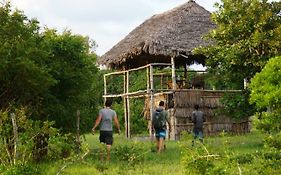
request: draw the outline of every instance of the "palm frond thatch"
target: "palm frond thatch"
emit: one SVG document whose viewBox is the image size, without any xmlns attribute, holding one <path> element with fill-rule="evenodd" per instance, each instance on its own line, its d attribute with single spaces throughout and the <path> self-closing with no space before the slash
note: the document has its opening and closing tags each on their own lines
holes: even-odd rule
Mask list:
<svg viewBox="0 0 281 175">
<path fill-rule="evenodd" d="M 211 44 L 213 42 L 204 40 L 202 37 L 215 27 L 210 18 L 211 14 L 206 10 L 192 0 L 189 0 L 187 3 L 161 14 L 154 15 L 132 31 L 122 40 L 113 47 L 98 60 L 98 64 L 102 65 L 106 65 L 111 68 L 122 68 L 125 66 L 126 69 L 138 67 L 151 63 L 170 63 L 171 57 L 175 55 L 176 64 L 192 64 L 194 61 L 198 63 L 204 64 L 205 57 L 201 55 L 192 55 L 192 50 L 197 47 Z"/>
</svg>

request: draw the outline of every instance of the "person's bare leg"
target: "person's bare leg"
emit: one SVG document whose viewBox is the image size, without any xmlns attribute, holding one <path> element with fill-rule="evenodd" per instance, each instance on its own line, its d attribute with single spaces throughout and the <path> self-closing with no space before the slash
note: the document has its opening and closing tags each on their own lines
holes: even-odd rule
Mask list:
<svg viewBox="0 0 281 175">
<path fill-rule="evenodd" d="M 156 138 L 156 150 L 158 153 L 159 147 L 159 138 Z"/>
<path fill-rule="evenodd" d="M 165 139 L 163 137 L 162 146 L 162 151 L 165 150 Z"/>
<path fill-rule="evenodd" d="M 100 160 L 103 161 L 104 159 L 104 145 L 105 147 L 104 143 L 101 143 L 100 146 Z"/>
<path fill-rule="evenodd" d="M 158 147 L 158 153 L 162 153 L 161 152 L 163 148 L 163 138 L 161 137 L 159 138 Z"/>
<path fill-rule="evenodd" d="M 111 160 L 110 159 L 110 153 L 111 145 L 106 145 L 107 157 L 107 161 Z"/>
</svg>

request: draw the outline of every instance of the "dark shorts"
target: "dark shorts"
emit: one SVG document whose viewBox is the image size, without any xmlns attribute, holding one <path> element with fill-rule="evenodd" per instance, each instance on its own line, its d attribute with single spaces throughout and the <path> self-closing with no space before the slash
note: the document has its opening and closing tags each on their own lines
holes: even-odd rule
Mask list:
<svg viewBox="0 0 281 175">
<path fill-rule="evenodd" d="M 195 127 L 193 131 L 194 135 L 194 139 L 195 138 L 203 139 L 203 129 L 199 128 L 201 129 L 196 128 Z"/>
<path fill-rule="evenodd" d="M 105 143 L 107 145 L 112 145 L 113 143 L 113 131 L 100 131 L 100 135 L 99 137 L 100 143 Z"/>
<path fill-rule="evenodd" d="M 155 133 L 155 137 L 159 139 L 160 138 L 164 138 L 165 140 L 166 134 L 166 130 L 156 130 Z"/>
</svg>

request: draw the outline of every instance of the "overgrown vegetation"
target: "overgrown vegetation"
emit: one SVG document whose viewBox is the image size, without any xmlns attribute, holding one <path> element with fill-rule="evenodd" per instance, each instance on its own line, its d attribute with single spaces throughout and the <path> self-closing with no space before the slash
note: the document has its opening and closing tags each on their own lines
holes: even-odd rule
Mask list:
<svg viewBox="0 0 281 175">
<path fill-rule="evenodd" d="M 280 94 L 281 46 L 281 19 L 280 15 L 281 3 L 255 0 L 249 1 L 241 0 L 235 1 L 223 0 L 217 6 L 218 10 L 213 15 L 213 20 L 218 26 L 207 36 L 215 41 L 214 45 L 198 49 L 196 53 L 207 55 L 208 79 L 208 86 L 214 89 L 243 89 L 243 78 L 251 83 L 248 89 L 240 94 L 225 96 L 222 102 L 226 106 L 224 113 L 236 119 L 246 118 L 256 112 L 253 118 L 254 126 L 263 133 L 254 133 L 243 136 L 229 136 L 224 133 L 219 137 L 206 138 L 204 145 L 199 144 L 191 148 L 191 135 L 184 133 L 181 141 L 167 143 L 167 150 L 159 156 L 153 150 L 155 143 L 145 139 L 135 140 L 128 140 L 121 136 L 117 136 L 112 150 L 113 158 L 110 164 L 98 161 L 99 148 L 98 137 L 86 135 L 86 139 L 79 143 L 73 135 L 76 131 L 77 111 L 81 112 L 80 133 L 87 133 L 92 126 L 93 121 L 102 105 L 103 82 L 101 80 L 104 73 L 109 71 L 98 71 L 95 63 L 97 56 L 92 50 L 96 47 L 95 42 L 86 37 L 66 31 L 59 33 L 55 30 L 46 28 L 40 28 L 38 20 L 28 19 L 20 10 L 13 10 L 9 3 L 0 4 L 0 174 L 8 175 L 15 174 L 149 174 L 195 174 L 281 174 L 281 135 L 280 131 L 281 98 Z M 146 132 L 146 121 L 143 117 L 143 99 L 132 100 L 131 109 L 132 134 Z M 130 91 L 145 90 L 146 71 L 140 71 L 131 75 L 130 79 L 137 83 L 130 85 Z M 123 93 L 122 85 L 123 79 L 115 77 L 110 81 L 119 82 L 109 86 L 108 91 Z M 114 108 L 120 117 L 124 115 L 122 98 L 115 98 Z M 189 79 L 201 79 L 203 75 L 189 74 Z M 160 78 L 155 80 L 161 82 Z M 257 107 L 255 112 L 253 106 Z"/>
<path fill-rule="evenodd" d="M 258 120 L 258 128 L 266 132 L 271 133 L 277 133 L 281 131 L 281 116 L 280 118 L 281 110 L 281 80 L 280 82 L 281 76 L 281 56 L 270 59 L 264 68 L 260 73 L 256 74 L 252 80 L 250 85 L 251 91 L 251 102 L 256 105 L 259 110 L 260 111 L 256 113 L 256 117 L 260 120 Z"/>
<path fill-rule="evenodd" d="M 218 173 L 225 174 L 237 174 L 241 168 L 241 174 L 257 174 L 278 173 L 280 170 L 274 168 L 270 169 L 269 164 L 274 165 L 278 167 L 278 160 L 272 152 L 263 152 L 263 134 L 256 132 L 250 134 L 239 136 L 232 136 L 225 133 L 219 136 L 205 138 L 205 142 L 203 146 L 198 141 L 192 148 L 192 136 L 187 133 L 183 133 L 181 141 L 170 141 L 166 142 L 166 150 L 161 154 L 157 154 L 154 150 L 155 142 L 144 138 L 137 138 L 130 140 L 120 135 L 115 135 L 115 140 L 112 149 L 111 162 L 104 162 L 99 160 L 99 149 L 98 136 L 86 135 L 86 142 L 89 144 L 90 152 L 84 159 L 71 164 L 61 171 L 61 174 L 95 174 L 153 174 L 157 175 L 164 174 L 214 174 Z M 58 162 L 55 164 L 41 164 L 41 168 L 50 170 L 44 174 L 56 174 L 68 162 Z"/>
<path fill-rule="evenodd" d="M 225 115 L 230 117 L 238 121 L 245 120 L 246 120 L 255 113 L 255 106 L 249 103 L 248 98 L 249 100 L 249 95 L 250 91 L 247 89 L 245 90 L 240 91 L 242 92 L 228 93 L 226 92 L 222 98 L 220 100 L 221 103 L 224 107 L 220 109 L 217 110 L 218 115 Z"/>
<path fill-rule="evenodd" d="M 214 41 L 214 44 L 209 46 L 196 49 L 194 53 L 199 53 L 207 56 L 207 71 L 211 74 L 209 80 L 213 82 L 214 88 L 221 87 L 227 90 L 230 89 L 244 89 L 243 79 L 247 83 L 249 83 L 256 73 L 260 72 L 270 58 L 280 55 L 281 46 L 280 42 L 281 30 L 281 18 L 280 16 L 281 2 L 271 2 L 255 0 L 248 1 L 242 0 L 235 1 L 227 0 L 223 0 L 219 3 L 216 3 L 217 11 L 212 14 L 212 20 L 218 26 L 205 37 Z M 249 117 L 254 111 L 254 106 L 249 104 L 249 91 L 246 90 L 244 93 L 234 96 L 230 95 L 225 96 L 222 103 L 227 107 L 225 112 L 234 118 L 238 118 Z"/>
<path fill-rule="evenodd" d="M 6 169 L 7 174 L 22 174 L 22 171 L 32 174 L 31 171 L 36 171 L 31 164 L 47 160 L 51 160 L 55 161 L 72 155 L 76 147 L 76 141 L 72 133 L 76 132 L 77 110 L 81 110 L 81 124 L 85 127 L 81 127 L 80 132 L 88 131 L 90 127 L 89 122 L 93 121 L 92 113 L 97 113 L 98 104 L 102 101 L 100 90 L 102 83 L 100 83 L 100 73 L 94 63 L 97 56 L 90 50 L 95 47 L 95 43 L 87 37 L 73 34 L 69 31 L 65 31 L 60 34 L 56 30 L 45 28 L 43 29 L 39 27 L 39 22 L 34 19 L 28 19 L 21 11 L 13 9 L 10 4 L 3 2 L 0 6 L 0 115 L 0 158 L 1 168 Z"/>
<path fill-rule="evenodd" d="M 54 123 L 49 121 L 41 122 L 28 119 L 28 110 L 25 108 L 18 109 L 4 111 L 0 111 L 0 133 L 1 137 L 0 148 L 0 160 L 2 172 L 4 170 L 5 174 L 35 174 L 39 173 L 35 165 L 33 164 L 40 162 L 48 160 L 56 161 L 63 157 L 67 157 L 74 153 L 74 149 L 73 148 L 74 144 L 72 140 L 66 135 L 60 134 L 59 130 L 53 127 Z M 16 125 L 11 126 L 11 116 L 9 115 L 14 115 L 15 119 Z"/>
<path fill-rule="evenodd" d="M 95 43 L 88 38 L 80 35 L 73 34 L 69 31 L 65 31 L 60 34 L 56 31 L 48 28 L 40 29 L 38 21 L 28 19 L 21 11 L 13 10 L 9 3 L 0 7 L 0 53 L 1 57 L 0 62 L 0 109 L 4 110 L 11 105 L 16 107 L 23 106 L 28 106 L 31 119 L 35 120 L 44 121 L 48 120 L 55 121 L 54 125 L 66 133 L 75 131 L 76 115 L 76 111 L 80 109 L 85 124 L 93 119 L 90 117 L 93 112 L 97 112 L 96 106 L 102 100 L 92 100 L 99 96 L 101 85 L 97 67 L 93 64 L 97 56 L 89 50 L 95 47 Z M 83 127 L 82 132 L 89 128 Z"/>
<path fill-rule="evenodd" d="M 212 19 L 217 26 L 214 30 L 212 30 L 206 38 L 211 39 L 216 43 L 207 47 L 197 49 L 197 53 L 202 53 L 208 57 L 207 64 L 208 72 L 212 73 L 216 77 L 220 77 L 220 84 L 226 84 L 231 89 L 243 89 L 243 79 L 247 79 L 249 81 L 256 73 L 261 71 L 268 60 L 272 57 L 280 55 L 281 45 L 280 46 L 281 29 L 280 14 L 281 2 L 271 2 L 256 0 L 247 1 L 243 0 L 234 1 L 228 0 L 222 0 L 221 2 L 216 4 L 218 10 L 212 14 Z"/>
</svg>

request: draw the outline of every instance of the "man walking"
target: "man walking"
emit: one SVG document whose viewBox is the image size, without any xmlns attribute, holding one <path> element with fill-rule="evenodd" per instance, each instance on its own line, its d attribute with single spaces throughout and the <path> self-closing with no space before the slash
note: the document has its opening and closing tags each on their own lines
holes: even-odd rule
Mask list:
<svg viewBox="0 0 281 175">
<path fill-rule="evenodd" d="M 159 104 L 159 106 L 153 114 L 152 123 L 153 129 L 155 133 L 156 141 L 157 152 L 160 153 L 164 148 L 165 143 L 164 143 L 166 135 L 166 131 L 167 127 L 166 128 L 166 123 L 168 123 L 170 129 L 171 127 L 167 111 L 165 110 L 165 106 L 164 101 L 160 101 Z"/>
<path fill-rule="evenodd" d="M 205 120 L 203 112 L 199 110 L 199 106 L 197 103 L 195 106 L 194 104 L 194 109 L 195 109 L 192 113 L 192 121 L 194 124 L 193 132 L 194 134 L 194 138 L 192 142 L 192 144 L 193 146 L 195 141 L 198 137 L 200 141 L 202 144 L 203 142 L 203 123 Z"/>
<path fill-rule="evenodd" d="M 111 109 L 112 101 L 110 100 L 106 100 L 105 105 L 105 107 L 99 111 L 99 114 L 92 129 L 92 132 L 94 135 L 96 127 L 100 124 L 100 134 L 99 139 L 101 144 L 101 160 L 105 159 L 104 158 L 103 151 L 103 145 L 106 145 L 106 150 L 107 154 L 106 159 L 108 162 L 110 159 L 110 149 L 113 143 L 113 127 L 112 123 L 114 122 L 114 123 L 118 130 L 118 133 L 120 133 L 120 128 L 117 116 L 115 111 Z"/>
</svg>

